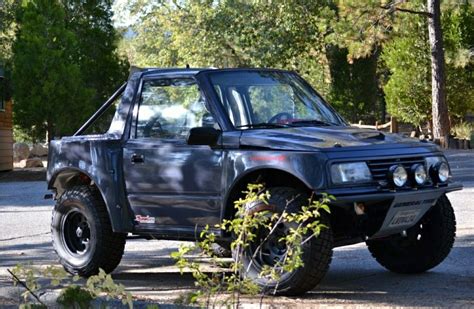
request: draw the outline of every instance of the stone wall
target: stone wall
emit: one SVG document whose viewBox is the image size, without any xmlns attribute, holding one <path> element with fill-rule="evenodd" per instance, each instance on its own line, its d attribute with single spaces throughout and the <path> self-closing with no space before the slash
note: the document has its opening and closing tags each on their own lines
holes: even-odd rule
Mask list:
<svg viewBox="0 0 474 309">
<path fill-rule="evenodd" d="M 12 102 L 7 100 L 4 110 L 0 110 L 0 171 L 5 171 L 13 169 L 13 142 L 12 119 Z"/>
</svg>

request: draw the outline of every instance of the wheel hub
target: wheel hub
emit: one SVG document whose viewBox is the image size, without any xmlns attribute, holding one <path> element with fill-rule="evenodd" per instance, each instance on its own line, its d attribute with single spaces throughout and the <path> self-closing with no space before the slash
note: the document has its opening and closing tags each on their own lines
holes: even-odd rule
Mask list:
<svg viewBox="0 0 474 309">
<path fill-rule="evenodd" d="M 90 233 L 91 235 L 89 224 L 85 216 L 78 210 L 73 210 L 67 214 L 62 224 L 63 236 L 64 242 L 66 247 L 71 254 L 78 255 L 84 255 L 89 249 Z"/>
<path fill-rule="evenodd" d="M 81 238 L 83 233 L 83 231 L 79 226 L 76 230 L 76 236 L 79 238 Z"/>
<path fill-rule="evenodd" d="M 279 263 L 284 261 L 287 251 L 287 247 L 284 241 L 280 240 L 287 235 L 287 228 L 284 223 L 281 223 L 270 236 L 264 232 L 259 236 L 260 241 L 264 241 L 260 246 L 260 252 L 257 253 L 256 258 L 256 262 L 261 265 L 265 265 L 274 266 Z M 252 251 L 255 252 L 254 250 L 258 250 L 258 245 L 255 245 Z"/>
</svg>

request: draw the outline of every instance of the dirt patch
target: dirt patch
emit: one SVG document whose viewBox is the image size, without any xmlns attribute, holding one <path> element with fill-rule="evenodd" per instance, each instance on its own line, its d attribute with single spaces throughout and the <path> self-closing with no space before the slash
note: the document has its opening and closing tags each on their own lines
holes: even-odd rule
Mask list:
<svg viewBox="0 0 474 309">
<path fill-rule="evenodd" d="M 0 172 L 0 182 L 16 182 L 39 181 L 46 181 L 46 168 L 25 168 L 23 169 L 15 169 L 11 171 L 4 172 Z"/>
</svg>

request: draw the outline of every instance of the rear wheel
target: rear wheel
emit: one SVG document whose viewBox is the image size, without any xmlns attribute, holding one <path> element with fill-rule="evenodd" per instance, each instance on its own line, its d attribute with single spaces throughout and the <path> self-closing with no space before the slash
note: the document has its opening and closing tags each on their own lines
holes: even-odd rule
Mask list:
<svg viewBox="0 0 474 309">
<path fill-rule="evenodd" d="M 383 266 L 391 271 L 399 273 L 419 273 L 424 272 L 440 264 L 448 255 L 454 243 L 456 227 L 456 222 L 453 209 L 447 197 L 444 195 L 439 198 L 437 202 L 423 217 L 416 225 L 407 230 L 407 236 L 398 235 L 388 238 L 380 240 L 367 241 L 368 248 L 375 259 Z"/>
<path fill-rule="evenodd" d="M 65 192 L 58 201 L 53 210 L 51 227 L 53 244 L 55 250 L 59 257 L 60 262 L 68 272 L 86 277 L 97 274 L 100 268 L 108 273 L 113 271 L 119 263 L 124 251 L 126 234 L 114 233 L 112 230 L 106 207 L 97 189 L 86 186 L 77 186 Z"/>
<path fill-rule="evenodd" d="M 260 276 L 263 269 L 268 266 L 273 267 L 284 257 L 287 249 L 284 243 L 279 240 L 287 234 L 294 223 L 283 222 L 278 225 L 274 233 L 268 236 L 268 229 L 262 228 L 256 231 L 256 239 L 244 251 L 241 257 L 244 270 L 248 270 L 242 275 L 251 279 L 261 287 L 264 292 L 282 295 L 300 295 L 314 288 L 323 278 L 328 270 L 332 255 L 333 238 L 328 216 L 321 216 L 320 221 L 328 228 L 323 228 L 319 236 L 314 237 L 303 245 L 303 250 L 301 258 L 304 265 L 290 272 L 282 272 L 278 282 L 270 278 Z M 308 197 L 306 193 L 292 188 L 284 187 L 269 188 L 271 196 L 269 200 L 269 205 L 255 204 L 254 206 L 261 209 L 247 209 L 251 212 L 266 211 L 281 213 L 285 208 L 288 202 L 287 212 L 298 212 L 302 206 L 308 204 Z M 234 251 L 234 259 L 238 253 Z"/>
</svg>

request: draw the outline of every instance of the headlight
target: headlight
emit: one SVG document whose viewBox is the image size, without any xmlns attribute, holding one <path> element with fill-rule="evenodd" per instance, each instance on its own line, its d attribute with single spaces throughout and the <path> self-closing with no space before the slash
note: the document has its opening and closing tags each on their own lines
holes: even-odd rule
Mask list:
<svg viewBox="0 0 474 309">
<path fill-rule="evenodd" d="M 450 169 L 448 164 L 445 158 L 441 156 L 438 156 L 434 157 L 428 157 L 425 159 L 426 161 L 430 177 L 435 184 L 438 183 L 445 183 L 449 180 L 450 174 Z"/>
<path fill-rule="evenodd" d="M 355 163 L 349 163 L 335 164 L 331 166 L 331 174 L 332 182 L 336 184 L 354 183 L 367 182 L 373 180 L 369 168 L 365 162 L 357 162 Z"/>
<path fill-rule="evenodd" d="M 423 185 L 426 181 L 428 176 L 426 170 L 425 166 L 422 164 L 416 164 L 411 167 L 411 173 L 417 185 Z"/>
<path fill-rule="evenodd" d="M 395 165 L 389 168 L 389 182 L 390 180 L 394 186 L 400 187 L 404 186 L 407 182 L 408 176 L 406 169 L 401 165 Z"/>
</svg>

